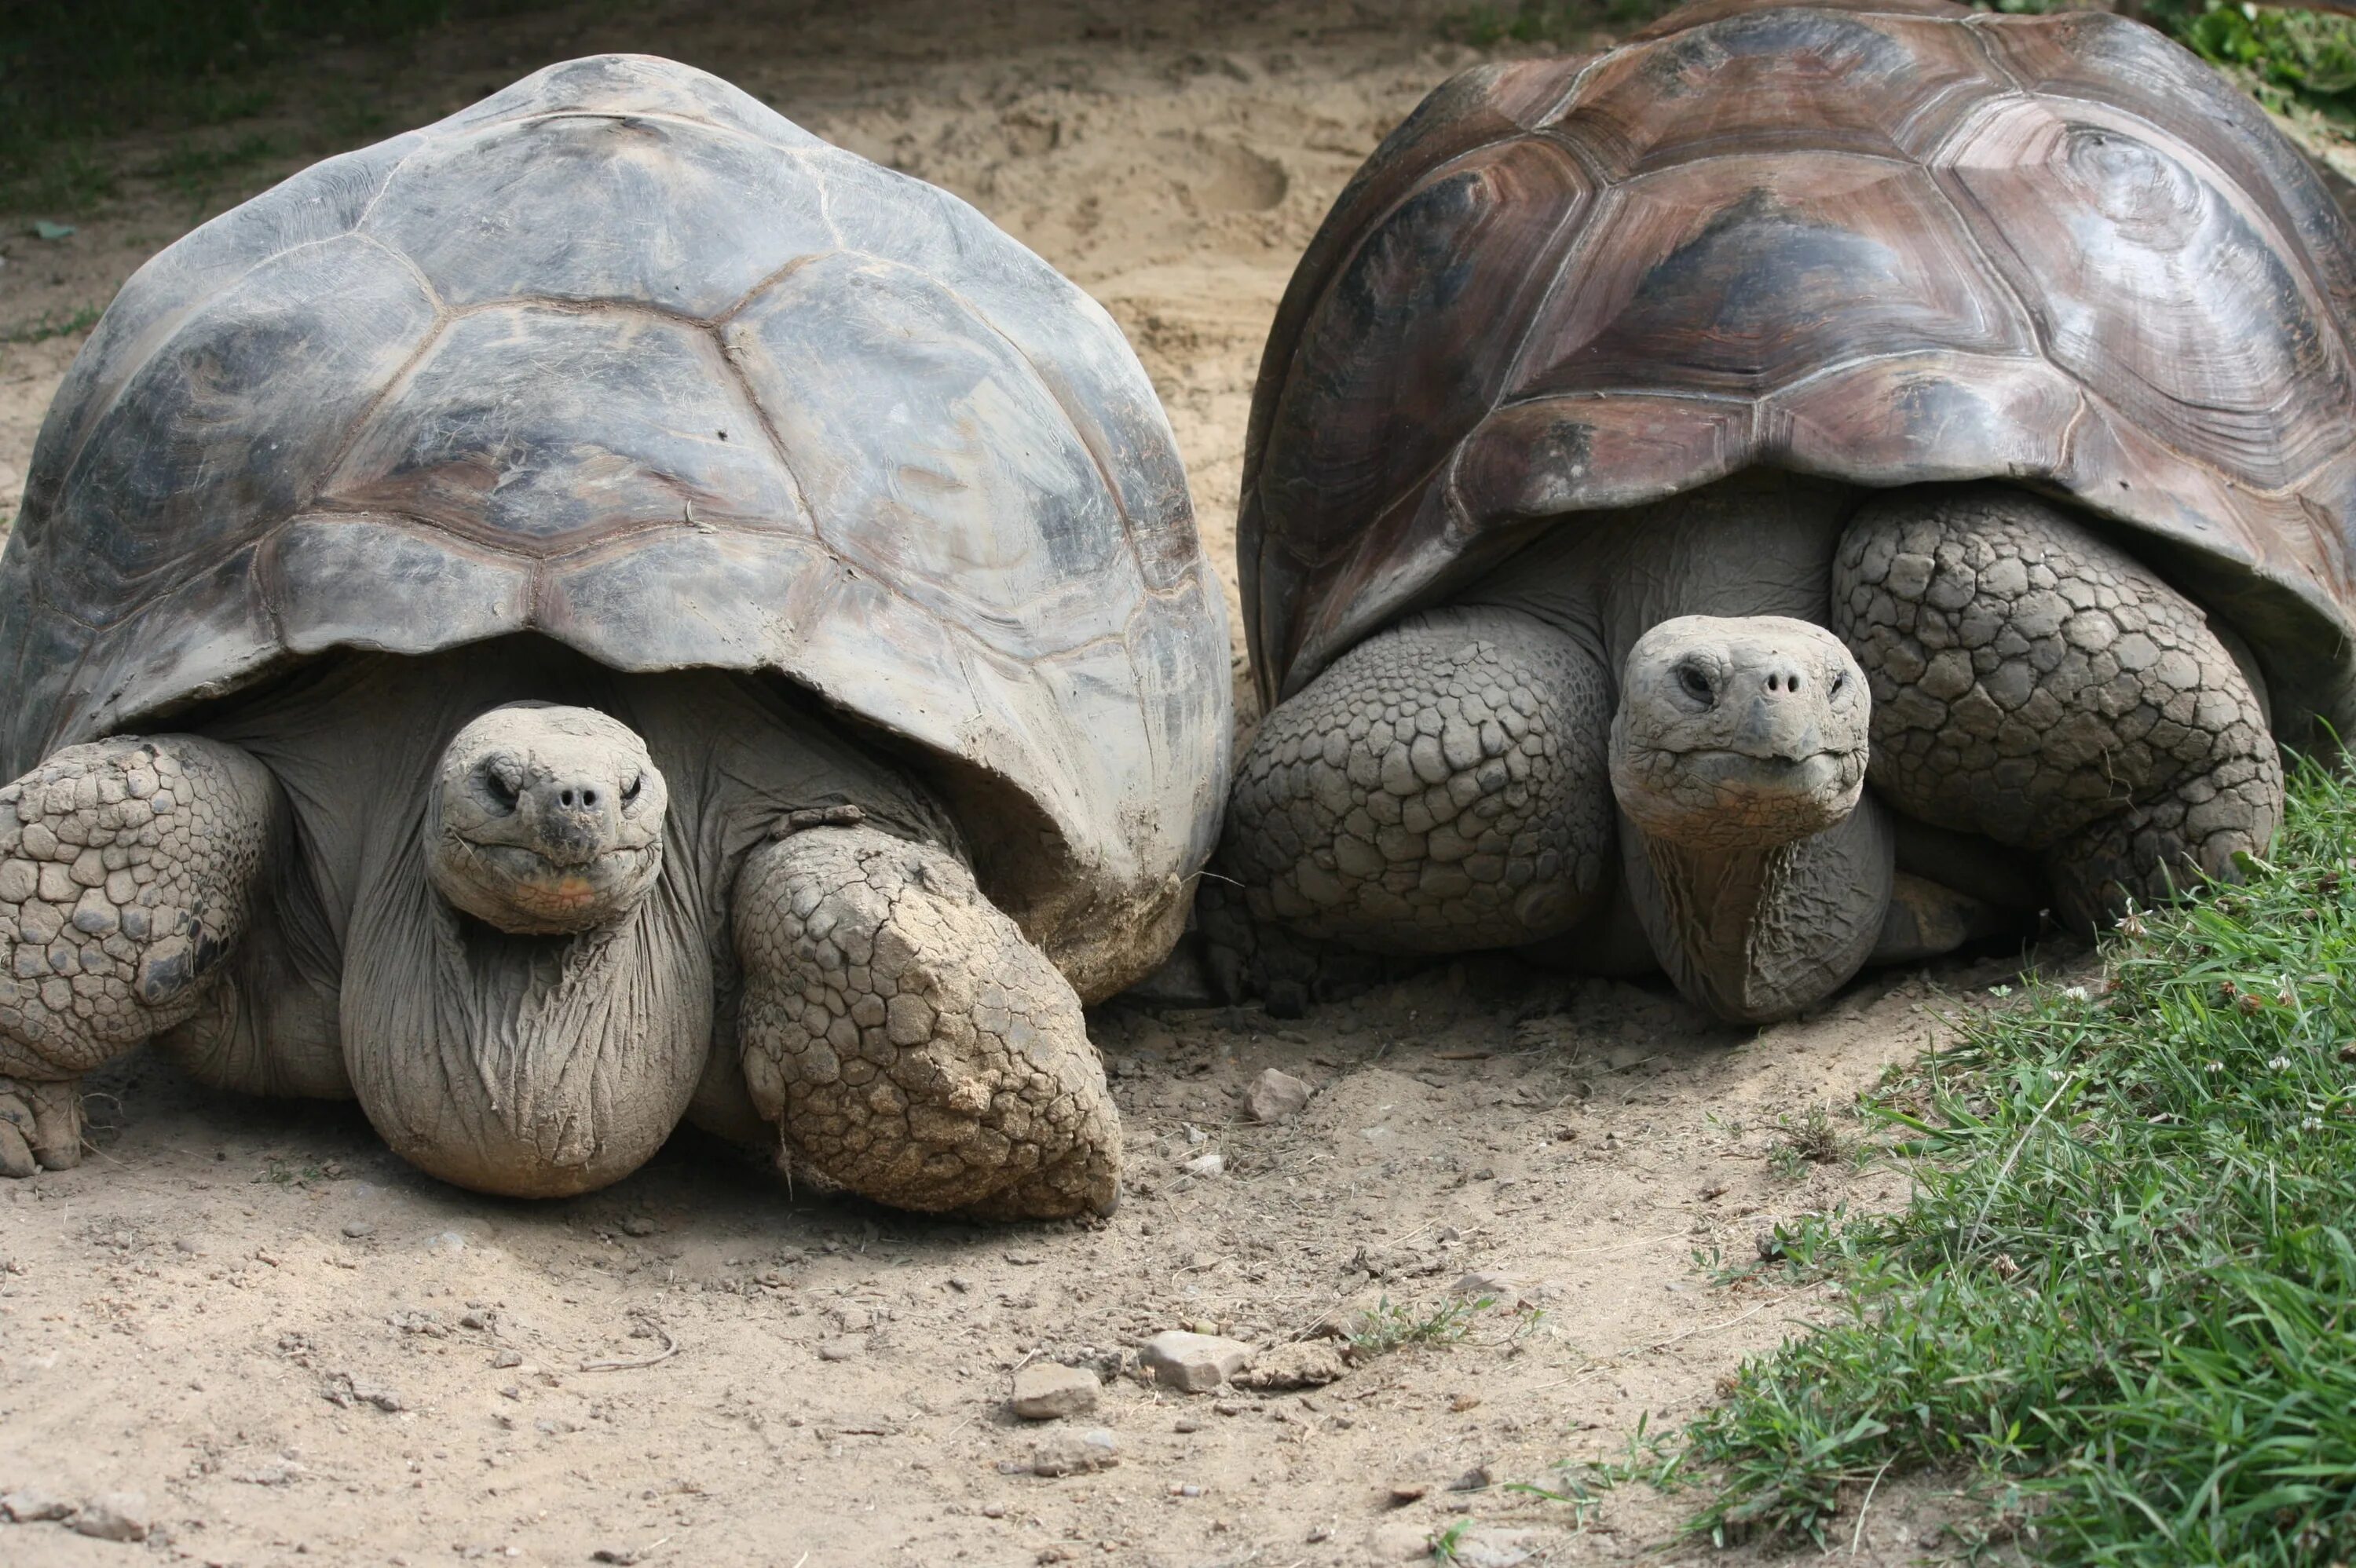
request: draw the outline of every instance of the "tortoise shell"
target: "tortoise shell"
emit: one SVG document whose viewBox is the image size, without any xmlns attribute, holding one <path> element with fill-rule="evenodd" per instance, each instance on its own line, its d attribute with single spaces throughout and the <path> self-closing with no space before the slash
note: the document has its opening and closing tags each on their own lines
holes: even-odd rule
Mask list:
<svg viewBox="0 0 2356 1568">
<path fill-rule="evenodd" d="M 2246 637 L 2266 669 L 2286 739 L 2319 715 L 2346 731 L 2356 709 L 2351 647 L 2351 368 L 2346 317 L 2356 285 L 2356 240 L 2309 167 L 2259 112 L 2201 61 L 2147 27 L 2109 15 L 1985 16 L 1926 0 L 1767 7 L 1707 0 L 1598 58 L 1481 66 L 1444 84 L 1386 141 L 1341 197 L 1291 282 L 1265 354 L 1248 436 L 1238 551 L 1248 642 L 1265 700 L 1290 695 L 1369 630 L 1491 568 L 1533 535 L 1764 464 L 1875 486 L 2001 476 L 2073 500 Z"/>
<path fill-rule="evenodd" d="M 37 438 L 22 512 L 0 563 L 0 666 L 14 678 L 0 779 L 57 749 L 244 688 L 290 660 L 343 647 L 419 654 L 513 633 L 538 632 L 623 671 L 709 667 L 778 672 L 921 759 L 974 832 L 982 881 L 1089 996 L 1112 989 L 1184 915 L 1181 885 L 1211 851 L 1231 741 L 1224 600 L 1199 550 L 1183 472 L 1155 394 L 1116 325 L 1090 299 L 961 200 L 825 144 L 714 77 L 651 57 L 610 56 L 555 65 L 439 123 L 320 164 L 186 236 L 128 282 L 67 376 Z"/>
</svg>

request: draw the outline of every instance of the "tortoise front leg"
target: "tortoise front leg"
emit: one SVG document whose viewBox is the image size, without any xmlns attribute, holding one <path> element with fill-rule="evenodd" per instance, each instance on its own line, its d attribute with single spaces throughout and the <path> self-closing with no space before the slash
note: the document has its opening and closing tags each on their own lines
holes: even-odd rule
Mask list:
<svg viewBox="0 0 2356 1568">
<path fill-rule="evenodd" d="M 1569 635 L 1516 609 L 1479 605 L 1427 611 L 1368 637 L 1269 715 L 1244 756 L 1233 790 L 1216 869 L 1236 889 L 1208 880 L 1200 912 L 1226 989 L 1260 993 L 1279 1014 L 1297 1014 L 1327 977 L 1318 970 L 1333 948 L 1398 955 L 1441 955 L 1533 943 L 1574 929 L 1609 891 L 1613 818 L 1605 766 L 1609 688 L 1601 662 Z"/>
<path fill-rule="evenodd" d="M 873 1200 L 904 1208 L 1000 1218 L 1052 1218 L 1109 1211 L 1117 1200 L 1120 1148 L 1118 1116 L 1071 985 L 977 887 L 969 869 L 948 851 L 856 826 L 812 827 L 763 846 L 746 859 L 734 892 L 734 930 L 744 976 L 739 1024 L 744 1070 L 755 1103 L 794 1148 L 829 1177 Z"/>
<path fill-rule="evenodd" d="M 1836 565 L 1834 624 L 1872 680 L 1871 781 L 1896 807 L 1912 816 L 2043 854 L 2058 912 L 2082 930 L 2206 877 L 2237 880 L 2236 852 L 2263 853 L 2283 812 L 2284 776 L 2256 688 L 2199 608 L 2142 564 L 2049 501 L 2003 486 L 1977 485 L 1895 496 L 1865 507 L 1846 530 Z"/>
<path fill-rule="evenodd" d="M 20 1177 L 79 1163 L 81 1128 L 75 1081 L 93 1068 L 192 1017 L 203 1000 L 220 964 L 242 936 L 285 809 L 275 780 L 246 752 L 198 736 L 119 737 L 67 748 L 0 791 L 0 1175 Z"/>
</svg>

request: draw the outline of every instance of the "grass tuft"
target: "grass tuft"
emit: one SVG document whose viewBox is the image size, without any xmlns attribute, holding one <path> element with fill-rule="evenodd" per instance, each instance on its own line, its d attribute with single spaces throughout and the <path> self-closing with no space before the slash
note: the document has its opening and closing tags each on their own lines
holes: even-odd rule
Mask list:
<svg viewBox="0 0 2356 1568">
<path fill-rule="evenodd" d="M 1410 1345 L 1438 1346 L 1451 1345 L 1465 1339 L 1478 1317 L 1496 1304 L 1492 1296 L 1448 1300 L 1422 1313 L 1395 1303 L 1386 1295 L 1365 1313 L 1347 1339 L 1354 1353 L 1361 1360 L 1383 1355 Z"/>
<path fill-rule="evenodd" d="M 2208 889 L 2184 904 L 2132 917 L 2104 944 L 2110 990 L 2034 986 L 2010 1011 L 1965 1019 L 1961 1042 L 1868 1099 L 1861 1109 L 1914 1164 L 1915 1193 L 1901 1214 L 1809 1219 L 1777 1233 L 1776 1266 L 1839 1282 L 1846 1318 L 1742 1366 L 1720 1403 L 1620 1473 L 1711 1488 L 1692 1527 L 1722 1543 L 1759 1537 L 1837 1545 L 1836 1527 L 1881 1478 L 1929 1469 L 1965 1475 L 1987 1537 L 2018 1531 L 2036 1561 L 2057 1563 L 2326 1563 L 2356 1558 L 2356 785 L 2310 764 L 2298 769 L 2272 860 L 2250 862 L 2247 886 Z"/>
<path fill-rule="evenodd" d="M 58 337 L 76 336 L 87 332 L 95 325 L 102 314 L 99 307 L 86 304 L 61 316 L 47 311 L 33 321 L 0 334 L 0 345 L 34 345 Z"/>
</svg>

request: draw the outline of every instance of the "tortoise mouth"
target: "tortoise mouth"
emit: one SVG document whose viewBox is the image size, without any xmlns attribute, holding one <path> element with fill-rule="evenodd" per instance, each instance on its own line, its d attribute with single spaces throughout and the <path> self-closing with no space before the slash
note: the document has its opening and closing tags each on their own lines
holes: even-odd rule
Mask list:
<svg viewBox="0 0 2356 1568">
<path fill-rule="evenodd" d="M 1622 808 L 1647 834 L 1698 848 L 1768 848 L 1817 834 L 1839 824 L 1855 809 L 1861 795 L 1868 757 L 1865 750 L 1822 749 L 1801 756 L 1761 755 L 1731 748 L 1715 747 L 1681 751 L 1650 747 L 1627 759 L 1614 789 Z"/>
<path fill-rule="evenodd" d="M 443 853 L 434 858 L 434 880 L 451 904 L 511 934 L 572 934 L 613 923 L 634 909 L 651 886 L 660 868 L 659 844 L 611 847 L 575 861 L 570 855 L 562 862 L 527 846 L 476 840 L 450 831 L 442 837 Z"/>
</svg>

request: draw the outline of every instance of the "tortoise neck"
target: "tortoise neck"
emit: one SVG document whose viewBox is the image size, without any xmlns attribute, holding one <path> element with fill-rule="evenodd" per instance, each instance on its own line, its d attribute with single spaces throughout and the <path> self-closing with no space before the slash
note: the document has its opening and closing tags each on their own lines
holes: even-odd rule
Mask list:
<svg viewBox="0 0 2356 1568">
<path fill-rule="evenodd" d="M 1893 880 L 1892 840 L 1887 816 L 1869 794 L 1843 822 L 1811 837 L 1771 847 L 1700 848 L 1650 836 L 1622 813 L 1621 822 L 1622 863 L 1632 901 L 1657 959 L 1686 997 L 1728 1021 L 1762 1023 L 1786 1018 L 1828 996 L 1859 969 L 1880 934 Z"/>
<path fill-rule="evenodd" d="M 353 910 L 340 1005 L 345 1067 L 364 1110 L 391 1147 L 423 1170 L 464 1187 L 511 1196 L 562 1196 L 600 1188 L 637 1168 L 675 1128 L 693 1093 L 712 1045 L 712 963 L 694 891 L 668 873 L 614 926 L 568 936 L 512 936 L 456 912 L 430 885 L 420 833 L 410 831 L 377 858 Z"/>
</svg>

